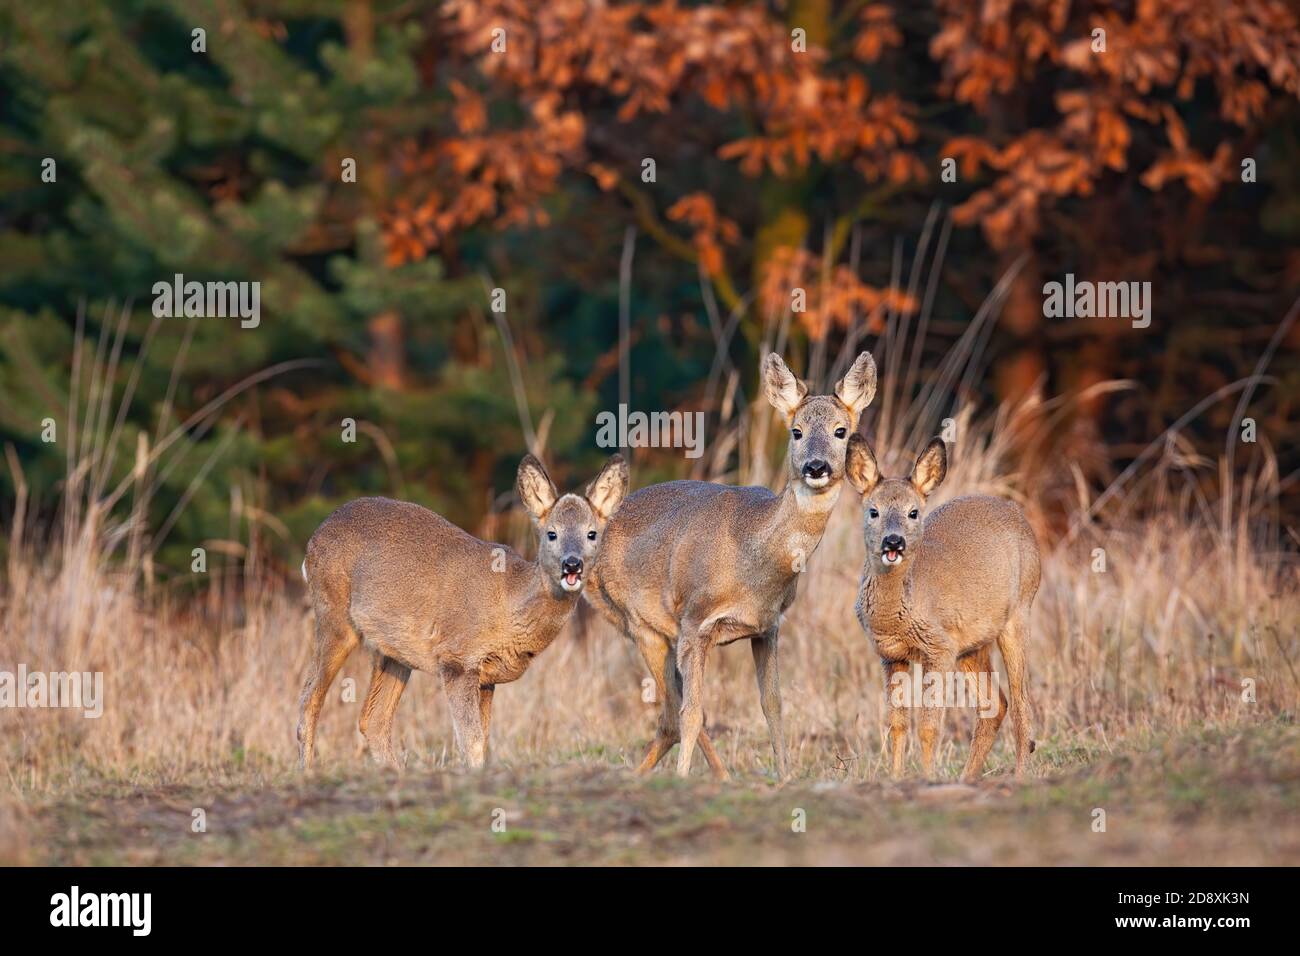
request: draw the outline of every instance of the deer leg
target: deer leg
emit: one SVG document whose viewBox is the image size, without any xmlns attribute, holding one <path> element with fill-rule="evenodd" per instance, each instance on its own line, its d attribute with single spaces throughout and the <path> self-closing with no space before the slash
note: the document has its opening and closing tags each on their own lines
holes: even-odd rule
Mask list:
<svg viewBox="0 0 1300 956">
<path fill-rule="evenodd" d="M 667 668 L 672 666 L 669 658 L 670 644 L 657 634 L 642 632 L 635 640 L 656 686 L 656 699 L 661 707 L 655 734 L 642 761 L 636 771 L 640 774 L 648 774 L 679 739 L 677 724 L 677 689 L 675 677 L 667 673 Z"/>
<path fill-rule="evenodd" d="M 1027 664 L 1024 645 L 1027 628 L 1024 619 L 1024 610 L 1017 610 L 998 639 L 998 644 L 1006 669 L 1009 688 L 1009 706 L 1016 746 L 1016 778 L 1024 778 L 1028 756 L 1034 750 L 1034 743 L 1030 737 Z"/>
<path fill-rule="evenodd" d="M 707 719 L 701 710 L 701 726 L 697 740 L 700 749 L 715 779 L 720 782 L 727 782 L 730 778 L 729 773 L 718 754 L 705 727 Z M 683 678 L 674 661 L 670 660 L 673 671 L 673 683 L 678 691 L 673 707 L 678 707 L 683 697 Z"/>
<path fill-rule="evenodd" d="M 661 712 L 657 723 L 655 736 L 637 770 L 638 774 L 648 774 L 680 739 L 679 724 L 679 712 L 681 700 L 682 681 L 672 656 L 669 642 L 656 633 L 645 633 L 636 642 L 655 682 L 657 699 L 661 704 Z M 727 779 L 727 772 L 705 730 L 701 729 L 698 740 L 700 748 L 715 776 L 723 780 Z"/>
<path fill-rule="evenodd" d="M 787 747 L 783 727 L 778 665 L 778 630 L 774 628 L 750 641 L 754 659 L 761 704 L 769 729 L 778 780 L 785 781 L 789 776 L 789 767 Z"/>
<path fill-rule="evenodd" d="M 480 688 L 479 698 L 480 716 L 484 745 L 484 757 L 486 761 L 490 748 L 490 722 L 495 685 L 485 685 Z"/>
<path fill-rule="evenodd" d="M 654 738 L 651 742 L 642 761 L 638 766 L 636 773 L 643 775 L 650 773 L 676 742 L 676 740 L 667 736 L 661 731 L 657 730 Z"/>
<path fill-rule="evenodd" d="M 910 662 L 906 660 L 899 661 L 882 661 L 884 676 L 888 731 L 891 760 L 891 774 L 894 779 L 900 778 L 903 773 L 909 721 L 908 706 L 915 702 L 902 698 L 901 692 L 895 692 L 895 675 L 902 674 L 906 678 L 910 678 Z"/>
<path fill-rule="evenodd" d="M 944 697 L 948 686 L 955 676 L 956 666 L 955 654 L 941 652 L 923 660 L 922 691 L 922 708 L 918 734 L 920 742 L 923 775 L 932 780 L 935 776 L 936 748 L 944 714 Z M 931 673 L 938 676 L 938 687 L 927 683 Z M 937 705 L 926 702 L 926 697 L 932 697 L 936 694 L 940 697 Z"/>
<path fill-rule="evenodd" d="M 357 757 L 363 756 L 367 752 L 369 745 L 366 735 L 372 706 L 371 699 L 374 693 L 376 682 L 382 669 L 383 654 L 373 649 L 370 653 L 371 661 L 371 679 L 358 724 L 359 736 L 357 750 Z"/>
<path fill-rule="evenodd" d="M 370 685 L 359 722 L 359 729 L 373 758 L 377 763 L 395 765 L 399 763 L 398 756 L 392 745 L 391 732 L 393 719 L 411 672 L 409 668 L 390 657 L 376 653 Z"/>
<path fill-rule="evenodd" d="M 981 676 L 996 690 L 998 701 L 995 713 L 991 714 L 986 713 L 986 704 L 991 705 L 991 701 L 986 702 L 981 694 L 978 701 L 975 727 L 969 757 L 961 775 L 962 782 L 973 783 L 979 780 L 982 768 L 993 745 L 999 728 L 1007 711 L 1007 698 L 997 685 L 996 674 L 992 667 L 991 648 L 987 646 L 958 659 L 958 667 L 965 674 L 974 674 L 978 687 Z"/>
<path fill-rule="evenodd" d="M 726 782 L 730 780 L 729 772 L 723 763 L 714 746 L 709 735 L 705 729 L 701 728 L 697 741 L 701 751 L 715 779 L 720 782 Z"/>
<path fill-rule="evenodd" d="M 441 673 L 457 742 L 465 759 L 471 768 L 481 768 L 485 761 L 485 737 L 482 723 L 480 678 L 477 669 L 467 670 L 451 667 L 443 667 Z"/>
<path fill-rule="evenodd" d="M 300 767 L 305 770 L 314 765 L 314 744 L 316 725 L 328 690 L 347 658 L 360 642 L 344 611 L 317 609 L 315 650 L 300 697 L 300 718 L 297 728 L 300 756 Z"/>
<path fill-rule="evenodd" d="M 680 712 L 679 727 L 681 736 L 677 768 L 678 776 L 684 778 L 689 776 L 691 760 L 703 727 L 703 685 L 705 660 L 709 642 L 709 637 L 695 629 L 688 629 L 679 638 L 676 649 L 677 667 L 682 679 L 682 700 Z"/>
</svg>

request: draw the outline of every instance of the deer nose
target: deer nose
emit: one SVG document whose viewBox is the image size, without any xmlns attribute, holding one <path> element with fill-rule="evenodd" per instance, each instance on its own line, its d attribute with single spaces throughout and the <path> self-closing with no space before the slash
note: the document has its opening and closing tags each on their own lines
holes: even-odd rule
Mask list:
<svg viewBox="0 0 1300 956">
<path fill-rule="evenodd" d="M 802 469 L 802 473 L 805 477 L 814 478 L 819 478 L 828 476 L 831 470 L 829 465 L 826 461 L 819 459 L 811 459 L 804 464 Z"/>
<path fill-rule="evenodd" d="M 564 574 L 581 574 L 583 567 L 583 563 L 581 559 L 574 557 L 566 557 L 562 563 L 561 569 Z"/>
<path fill-rule="evenodd" d="M 904 551 L 906 547 L 905 539 L 900 535 L 892 534 L 884 537 L 882 541 L 882 551 L 900 552 Z"/>
</svg>

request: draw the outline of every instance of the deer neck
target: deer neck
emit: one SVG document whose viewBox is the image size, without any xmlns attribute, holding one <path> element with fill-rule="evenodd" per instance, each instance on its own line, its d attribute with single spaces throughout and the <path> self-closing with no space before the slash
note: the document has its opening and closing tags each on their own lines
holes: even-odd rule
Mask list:
<svg viewBox="0 0 1300 956">
<path fill-rule="evenodd" d="M 910 570 L 899 569 L 890 573 L 883 573 L 877 570 L 879 556 L 868 554 L 864 565 L 860 609 L 863 623 L 877 634 L 895 634 L 904 629 L 911 615 L 910 588 Z"/>
<path fill-rule="evenodd" d="M 803 566 L 798 563 L 798 558 L 808 559 L 818 546 L 840 493 L 840 484 L 821 491 L 810 490 L 802 481 L 795 480 L 788 483 L 782 493 L 770 502 L 762 536 L 769 554 L 775 557 L 778 565 L 789 572 L 788 576 L 793 578 Z"/>
<path fill-rule="evenodd" d="M 511 596 L 508 602 L 511 623 L 516 631 L 549 644 L 564 624 L 576 606 L 580 592 L 557 592 L 552 582 L 547 578 L 538 562 L 529 562 L 509 572 L 513 575 L 507 582 L 507 593 Z"/>
</svg>

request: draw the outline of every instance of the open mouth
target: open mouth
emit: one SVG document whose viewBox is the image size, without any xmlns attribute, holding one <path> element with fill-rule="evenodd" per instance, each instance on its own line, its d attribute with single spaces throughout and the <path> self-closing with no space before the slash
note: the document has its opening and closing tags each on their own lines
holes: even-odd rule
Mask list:
<svg viewBox="0 0 1300 956">
<path fill-rule="evenodd" d="M 561 584 L 566 591 L 574 591 L 579 590 L 582 586 L 582 572 L 571 572 L 562 575 Z"/>
<path fill-rule="evenodd" d="M 887 566 L 895 565 L 901 562 L 903 558 L 903 552 L 900 550 L 890 550 L 886 549 L 881 551 L 881 562 Z"/>
</svg>

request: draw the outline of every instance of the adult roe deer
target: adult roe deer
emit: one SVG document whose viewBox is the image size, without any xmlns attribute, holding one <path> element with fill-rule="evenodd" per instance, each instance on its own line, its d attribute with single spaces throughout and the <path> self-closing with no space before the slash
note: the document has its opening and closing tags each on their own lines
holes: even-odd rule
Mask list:
<svg viewBox="0 0 1300 956">
<path fill-rule="evenodd" d="M 596 551 L 599 535 L 627 491 L 627 466 L 620 455 L 612 456 L 584 493 L 560 496 L 540 461 L 527 454 L 518 468 L 516 489 L 538 532 L 538 558 L 530 562 L 506 546 L 481 541 L 422 506 L 383 498 L 360 498 L 341 507 L 323 522 L 309 542 L 303 567 L 316 617 L 315 651 L 301 698 L 298 731 L 302 767 L 313 763 L 315 728 L 327 690 L 350 653 L 364 643 L 374 658 L 371 681 L 358 726 L 373 756 L 380 762 L 397 762 L 390 739 L 393 717 L 412 669 L 438 674 L 444 686 L 458 745 L 471 767 L 485 762 L 494 685 L 519 679 L 534 656 L 549 646 L 573 611 L 583 587 L 583 571 Z"/>
<path fill-rule="evenodd" d="M 830 395 L 809 396 L 807 386 L 793 375 L 778 355 L 770 353 L 760 367 L 766 395 L 790 427 L 788 483 L 779 495 L 761 487 L 737 487 L 697 481 L 674 481 L 647 487 L 629 496 L 606 530 L 588 581 L 587 599 L 637 644 L 653 677 L 662 709 L 654 738 L 638 770 L 648 773 L 675 743 L 681 742 L 676 772 L 686 777 L 697 741 L 714 775 L 725 780 L 728 774 L 703 727 L 703 683 L 706 658 L 711 648 L 741 639 L 751 639 L 762 708 L 768 724 L 778 775 L 784 780 L 790 772 L 783 728 L 777 658 L 778 632 L 782 615 L 795 599 L 797 579 L 805 561 L 818 546 L 841 487 L 848 439 L 876 391 L 876 368 L 869 353 L 863 352 Z"/>
<path fill-rule="evenodd" d="M 933 438 L 916 462 L 909 477 L 883 479 L 867 442 L 856 435 L 848 450 L 847 474 L 850 482 L 863 497 L 863 520 L 866 555 L 856 608 L 859 621 L 875 643 L 884 670 L 893 776 L 901 776 L 908 723 L 907 711 L 894 694 L 894 675 L 908 673 L 914 661 L 946 682 L 957 680 L 957 669 L 969 675 L 988 674 L 993 681 L 992 646 L 996 642 L 1006 667 L 1016 748 L 1016 775 L 1021 778 L 1034 744 L 1030 738 L 1025 647 L 1029 612 L 1040 582 L 1040 556 L 1034 533 L 1020 508 L 1008 500 L 986 496 L 959 497 L 924 516 L 926 501 L 947 474 L 947 453 L 942 439 Z M 999 687 L 996 715 L 978 714 L 971 751 L 961 776 L 966 783 L 977 780 L 1007 710 L 1008 700 Z M 943 707 L 923 706 L 919 731 L 923 772 L 933 777 L 936 738 Z"/>
</svg>

